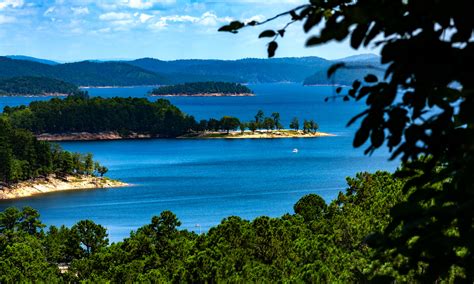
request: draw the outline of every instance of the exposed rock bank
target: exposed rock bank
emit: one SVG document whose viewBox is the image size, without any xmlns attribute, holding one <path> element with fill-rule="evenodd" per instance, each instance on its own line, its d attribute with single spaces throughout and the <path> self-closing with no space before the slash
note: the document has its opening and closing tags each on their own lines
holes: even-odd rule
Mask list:
<svg viewBox="0 0 474 284">
<path fill-rule="evenodd" d="M 104 177 L 104 178 L 92 176 L 69 176 L 62 178 L 51 176 L 45 178 L 40 178 L 30 181 L 21 182 L 8 187 L 0 185 L 0 200 L 5 199 L 14 199 L 52 192 L 87 189 L 110 188 L 124 187 L 129 185 L 119 181 L 109 179 Z"/>
</svg>

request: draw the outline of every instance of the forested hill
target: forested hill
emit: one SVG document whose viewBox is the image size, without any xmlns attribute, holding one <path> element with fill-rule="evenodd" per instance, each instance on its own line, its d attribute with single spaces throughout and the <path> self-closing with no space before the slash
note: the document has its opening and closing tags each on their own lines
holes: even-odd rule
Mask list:
<svg viewBox="0 0 474 284">
<path fill-rule="evenodd" d="M 355 78 L 361 79 L 365 67 L 374 65 L 379 66 L 380 57 L 373 55 L 364 55 L 336 60 L 328 60 L 316 57 L 262 59 L 220 60 L 184 60 L 166 61 L 150 58 L 144 58 L 131 61 L 115 61 L 99 62 L 87 61 L 72 63 L 52 65 L 38 63 L 40 59 L 28 60 L 15 60 L 5 57 L 0 57 L 0 78 L 23 76 L 33 76 L 50 77 L 83 86 L 122 86 L 176 84 L 191 82 L 219 81 L 243 83 L 265 83 L 288 82 L 315 84 L 344 84 L 351 83 Z M 335 63 L 343 61 L 354 66 L 362 66 L 363 68 L 352 68 L 340 72 L 334 80 L 327 80 L 327 69 Z"/>
<path fill-rule="evenodd" d="M 197 82 L 193 83 L 188 83 L 169 86 L 163 86 L 155 89 L 150 93 L 153 95 L 200 95 L 211 94 L 234 95 L 249 94 L 253 94 L 252 90 L 245 86 L 237 83 L 219 82 Z"/>
<path fill-rule="evenodd" d="M 59 63 L 51 60 L 43 59 L 27 56 L 19 55 L 8 55 L 4 57 L 6 57 L 17 60 L 25 60 L 30 61 L 37 62 L 49 65 L 56 65 L 61 63 Z"/>
<path fill-rule="evenodd" d="M 183 113 L 168 101 L 162 99 L 152 102 L 144 98 L 108 98 L 94 97 L 90 98 L 84 94 L 69 96 L 64 99 L 54 98 L 48 101 L 34 101 L 27 107 L 23 106 L 17 107 L 5 107 L 3 115 L 16 127 L 29 130 L 36 134 L 59 134 L 83 132 L 93 133 L 110 132 L 116 132 L 125 137 L 132 133 L 145 134 L 154 137 L 175 137 L 185 134 L 196 125 L 196 119 Z"/>
<path fill-rule="evenodd" d="M 301 58 L 260 59 L 245 59 L 229 61 L 219 60 L 187 60 L 163 61 L 151 58 L 145 58 L 127 62 L 130 64 L 150 71 L 163 73 L 169 76 L 175 83 L 190 82 L 206 79 L 205 81 L 220 81 L 254 83 L 289 82 L 303 82 L 305 78 L 313 74 L 315 70 L 326 69 L 331 65 L 331 61 L 326 60 L 318 57 L 305 57 Z"/>
<path fill-rule="evenodd" d="M 0 234 L 7 236 L 0 244 L 0 258 L 5 263 L 16 263 L 15 269 L 10 265 L 0 265 L 0 282 L 9 283 L 23 282 L 120 283 L 267 283 L 342 283 L 367 282 L 384 273 L 390 273 L 393 279 L 378 282 L 386 283 L 417 283 L 417 273 L 412 271 L 407 275 L 399 275 L 394 268 L 408 261 L 402 258 L 381 257 L 368 243 L 369 235 L 383 231 L 391 221 L 389 213 L 392 207 L 405 198 L 402 190 L 404 181 L 384 172 L 378 172 L 372 175 L 365 173 L 347 179 L 348 184 L 347 191 L 339 193 L 336 200 L 328 204 L 318 195 L 312 194 L 302 197 L 294 206 L 294 213 L 277 218 L 262 216 L 250 221 L 234 216 L 226 217 L 222 222 L 205 233 L 199 234 L 180 229 L 181 222 L 176 215 L 169 211 L 164 211 L 122 241 L 110 245 L 106 228 L 89 220 L 81 221 L 70 228 L 52 226 L 39 233 L 45 225 L 40 221 L 38 212 L 30 208 L 20 210 L 11 208 L 0 213 Z M 64 274 L 59 271 L 58 263 L 68 263 L 68 269 Z M 449 283 L 448 279 L 440 279 L 440 283 Z"/>
<path fill-rule="evenodd" d="M 0 116 L 0 191 L 3 186 L 14 184 L 18 182 L 47 176 L 53 174 L 57 176 L 76 175 L 92 175 L 94 172 L 94 167 L 100 167 L 92 159 L 92 155 L 84 155 L 64 151 L 57 145 L 37 140 L 33 134 L 26 130 L 13 127 L 8 119 L 4 116 Z M 0 275 L 0 282 L 3 282 Z M 4 228 L 0 223 L 0 228 Z"/>
<path fill-rule="evenodd" d="M 333 61 L 333 63 L 345 63 L 344 67 L 336 71 L 332 78 L 327 78 L 327 70 L 322 69 L 315 72 L 303 81 L 305 85 L 331 85 L 335 84 L 344 85 L 351 85 L 356 80 L 361 80 L 368 74 L 376 75 L 380 79 L 384 78 L 385 68 L 380 61 L 380 57 L 372 55 L 362 55 L 358 56 L 353 56 Z"/>
<path fill-rule="evenodd" d="M 49 65 L 27 60 L 16 60 L 5 57 L 0 57 L 0 78 L 7 78 L 23 76 L 49 77 L 82 86 L 124 86 L 147 85 L 157 85 L 170 82 L 165 76 L 134 66 L 121 62 L 106 62 L 102 63 L 86 61 L 82 62 L 53 65 Z"/>
<path fill-rule="evenodd" d="M 76 85 L 62 81 L 60 80 L 42 77 L 15 77 L 11 78 L 5 79 L 0 79 L 0 95 L 14 96 L 15 95 L 32 95 L 39 96 L 43 95 L 60 94 L 67 95 L 74 94 L 80 92 L 79 88 Z"/>
</svg>

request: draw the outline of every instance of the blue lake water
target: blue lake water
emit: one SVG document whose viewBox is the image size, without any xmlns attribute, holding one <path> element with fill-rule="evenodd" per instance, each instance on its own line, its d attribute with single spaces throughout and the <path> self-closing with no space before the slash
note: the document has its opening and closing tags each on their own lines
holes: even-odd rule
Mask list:
<svg viewBox="0 0 474 284">
<path fill-rule="evenodd" d="M 226 140 L 188 140 L 172 139 L 129 141 L 75 142 L 60 143 L 68 150 L 94 154 L 95 158 L 110 169 L 108 176 L 120 179 L 134 185 L 128 188 L 91 190 L 47 194 L 19 200 L 0 202 L 0 209 L 10 206 L 31 206 L 40 210 L 44 222 L 49 225 L 72 225 L 81 219 L 91 219 L 109 228 L 110 240 L 117 241 L 129 235 L 129 231 L 148 223 L 152 217 L 164 210 L 171 210 L 176 213 L 182 222 L 182 228 L 195 230 L 198 223 L 203 231 L 218 223 L 227 216 L 236 215 L 249 219 L 260 215 L 277 216 L 292 212 L 293 204 L 305 194 L 317 193 L 330 203 L 346 185 L 345 178 L 361 171 L 392 170 L 398 166 L 398 162 L 388 162 L 388 153 L 382 149 L 370 157 L 362 156 L 363 149 L 352 149 L 352 137 L 356 127 L 346 128 L 345 124 L 354 115 L 362 111 L 365 105 L 338 101 L 324 102 L 324 98 L 334 94 L 333 87 L 305 87 L 295 84 L 264 84 L 249 86 L 257 93 L 256 97 L 196 97 L 178 97 L 169 99 L 184 111 L 193 115 L 198 119 L 231 115 L 247 120 L 251 120 L 259 108 L 268 113 L 279 112 L 286 127 L 292 117 L 314 119 L 319 123 L 321 131 L 333 133 L 339 136 L 312 139 Z M 144 97 L 150 88 L 88 89 L 91 96 L 123 96 Z M 35 98 L 4 98 L 0 99 L 0 106 L 25 104 Z M 295 148 L 300 149 L 297 154 L 291 152 Z"/>
</svg>

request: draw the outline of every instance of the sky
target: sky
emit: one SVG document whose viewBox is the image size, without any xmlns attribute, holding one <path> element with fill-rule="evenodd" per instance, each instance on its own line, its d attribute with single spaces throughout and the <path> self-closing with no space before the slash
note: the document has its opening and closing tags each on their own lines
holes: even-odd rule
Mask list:
<svg viewBox="0 0 474 284">
<path fill-rule="evenodd" d="M 18 0 L 0 0 L 0 55 L 24 55 L 65 62 L 92 59 L 132 59 L 150 57 L 166 60 L 185 59 L 216 59 L 265 58 L 267 40 L 257 38 L 261 30 L 281 28 L 289 19 L 287 18 L 270 23 L 262 27 L 248 28 L 237 34 L 217 32 L 217 29 L 233 20 L 249 21 L 254 20 L 260 21 L 308 2 L 308 0 L 119 0 L 115 1 L 103 0 L 50 0 L 40 1 Z M 315 48 L 305 48 L 305 41 L 309 35 L 304 33 L 300 24 L 296 24 L 289 29 L 284 39 L 279 41 L 280 47 L 276 57 L 318 56 L 329 59 L 335 59 L 362 53 L 378 53 L 373 50 L 352 50 L 347 42 L 329 44 Z"/>
</svg>

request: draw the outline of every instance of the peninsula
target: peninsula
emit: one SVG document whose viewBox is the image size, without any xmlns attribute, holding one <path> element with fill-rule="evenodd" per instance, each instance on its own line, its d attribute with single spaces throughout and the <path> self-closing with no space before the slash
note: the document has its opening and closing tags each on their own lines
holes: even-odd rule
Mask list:
<svg viewBox="0 0 474 284">
<path fill-rule="evenodd" d="M 247 130 L 243 131 L 239 131 L 221 132 L 209 131 L 198 133 L 193 133 L 177 137 L 183 139 L 266 139 L 289 138 L 308 138 L 329 137 L 333 137 L 337 135 L 321 132 L 307 132 L 300 130 L 281 129 L 276 131 L 259 130 L 254 132 Z"/>
<path fill-rule="evenodd" d="M 128 184 L 115 180 L 103 177 L 99 177 L 91 175 L 81 175 L 77 176 L 71 175 L 63 177 L 58 177 L 54 175 L 51 175 L 47 177 L 37 178 L 32 180 L 19 182 L 15 184 L 7 186 L 0 186 L 0 200 L 13 199 L 26 197 L 30 197 L 36 195 L 54 192 L 91 189 L 108 188 L 115 188 L 128 186 Z"/>
<path fill-rule="evenodd" d="M 234 96 L 254 96 L 253 91 L 247 87 L 241 84 L 236 83 L 220 82 L 197 82 L 195 83 L 189 83 L 159 87 L 151 91 L 150 95 L 153 96 L 204 96 L 211 97 Z"/>
<path fill-rule="evenodd" d="M 5 116 L 0 116 L 0 199 L 9 199 L 29 196 L 42 193 L 67 190 L 116 187 L 126 186 L 125 183 L 108 179 L 104 176 L 109 170 L 94 160 L 92 154 L 86 154 L 74 153 L 64 150 L 58 145 L 38 140 L 30 131 L 13 127 L 9 120 Z"/>
</svg>

